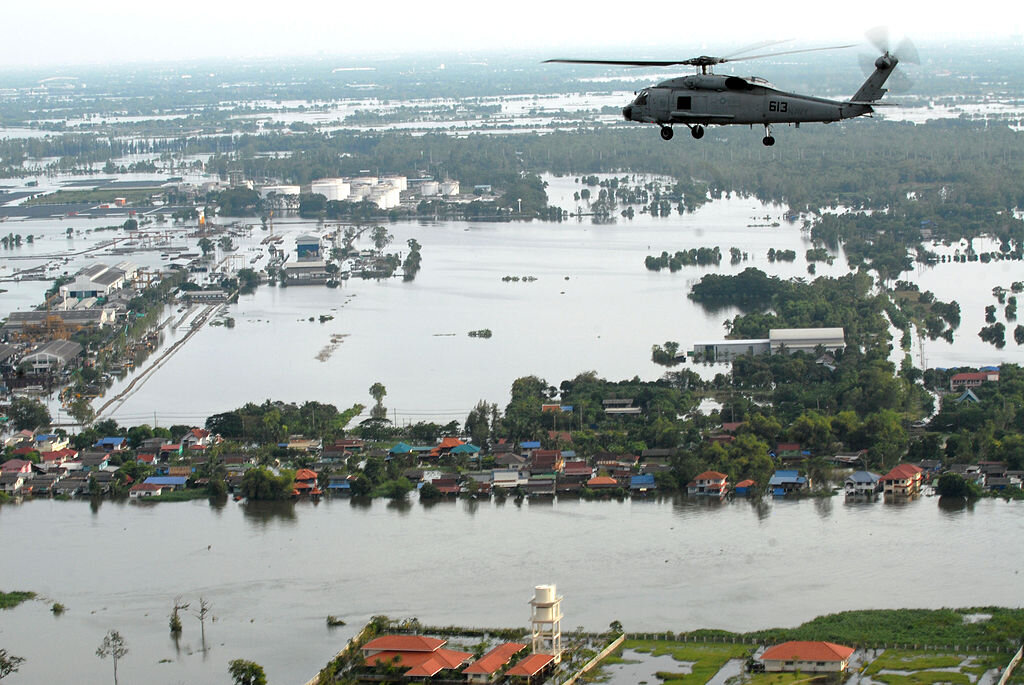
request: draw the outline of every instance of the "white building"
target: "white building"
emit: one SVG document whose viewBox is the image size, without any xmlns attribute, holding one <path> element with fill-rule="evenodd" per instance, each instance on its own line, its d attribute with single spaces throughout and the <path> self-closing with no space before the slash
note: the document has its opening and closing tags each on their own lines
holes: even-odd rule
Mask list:
<svg viewBox="0 0 1024 685">
<path fill-rule="evenodd" d="M 842 351 L 846 348 L 844 330 L 841 326 L 833 328 L 811 328 L 771 329 L 769 333 L 770 349 L 773 354 L 784 352 L 790 353 L 800 351 L 812 353 L 820 346 L 828 352 Z"/>
<path fill-rule="evenodd" d="M 441 195 L 448 197 L 452 196 L 456 196 L 460 194 L 460 186 L 459 181 L 455 180 L 447 179 L 440 182 L 438 188 Z"/>
</svg>

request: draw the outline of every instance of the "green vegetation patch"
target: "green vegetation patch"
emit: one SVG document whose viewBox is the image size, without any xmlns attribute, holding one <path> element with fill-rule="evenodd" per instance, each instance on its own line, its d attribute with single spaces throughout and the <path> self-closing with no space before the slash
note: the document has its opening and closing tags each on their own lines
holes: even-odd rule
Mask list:
<svg viewBox="0 0 1024 685">
<path fill-rule="evenodd" d="M 145 498 L 145 502 L 178 502 L 205 499 L 210 496 L 208 492 L 204 487 L 199 489 L 189 489 L 162 493 L 161 495 Z"/>
<path fill-rule="evenodd" d="M 0 609 L 7 609 L 14 608 L 23 602 L 36 598 L 36 593 L 28 591 L 20 591 L 4 592 L 0 591 Z"/>
<path fill-rule="evenodd" d="M 907 671 L 920 671 L 941 668 L 960 667 L 965 658 L 960 656 L 911 650 L 899 650 L 889 649 L 884 652 L 867 667 L 865 673 L 869 675 L 877 673 L 883 669 Z"/>
<path fill-rule="evenodd" d="M 963 652 L 971 652 L 990 647 L 1010 651 L 1017 647 L 1020 635 L 1024 633 L 1024 609 L 993 607 L 977 608 L 927 610 L 923 609 L 874 610 L 851 611 L 819 617 L 792 629 L 773 629 L 746 634 L 745 637 L 773 644 L 790 640 L 824 640 L 854 646 L 866 646 L 890 644 L 929 645 L 939 648 L 955 645 Z M 992 618 L 978 622 L 965 622 L 964 617 L 972 614 L 988 614 Z"/>
<path fill-rule="evenodd" d="M 895 674 L 876 674 L 872 676 L 873 680 L 891 685 L 911 685 L 924 683 L 928 684 L 935 683 L 950 683 L 956 685 L 970 685 L 970 680 L 968 676 L 959 672 L 937 671 L 922 671 L 907 675 Z"/>
<path fill-rule="evenodd" d="M 148 203 L 150 196 L 159 193 L 154 189 L 139 190 L 119 189 L 74 191 L 61 190 L 29 199 L 23 204 L 27 206 L 42 205 L 88 203 L 113 203 L 115 198 L 124 198 L 128 204 L 135 204 Z"/>
<path fill-rule="evenodd" d="M 753 649 L 752 645 L 710 643 L 692 644 L 667 641 L 637 640 L 627 640 L 622 644 L 622 649 L 630 649 L 655 656 L 671 655 L 675 661 L 693 663 L 690 674 L 657 672 L 658 677 L 663 679 L 666 685 L 689 685 L 708 682 L 731 658 L 743 658 L 749 655 Z M 617 654 L 621 655 L 621 650 Z"/>
</svg>

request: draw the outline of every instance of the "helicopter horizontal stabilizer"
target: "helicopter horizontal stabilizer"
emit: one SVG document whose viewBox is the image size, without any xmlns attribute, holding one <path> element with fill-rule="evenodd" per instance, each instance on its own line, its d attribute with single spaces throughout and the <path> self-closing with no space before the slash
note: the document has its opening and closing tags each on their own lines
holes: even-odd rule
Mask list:
<svg viewBox="0 0 1024 685">
<path fill-rule="evenodd" d="M 862 105 L 874 107 L 898 107 L 903 106 L 898 103 L 873 101 L 859 100 L 849 100 L 844 102 L 844 104 L 855 105 Z"/>
</svg>

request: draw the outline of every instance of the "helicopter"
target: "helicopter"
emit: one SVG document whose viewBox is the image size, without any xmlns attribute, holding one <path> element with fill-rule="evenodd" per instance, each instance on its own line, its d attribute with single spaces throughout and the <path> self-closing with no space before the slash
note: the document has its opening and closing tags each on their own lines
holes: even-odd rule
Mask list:
<svg viewBox="0 0 1024 685">
<path fill-rule="evenodd" d="M 887 32 L 880 27 L 867 35 L 883 54 L 865 65 L 873 69 L 863 84 L 849 100 L 839 101 L 778 90 L 767 81 L 756 76 L 744 77 L 714 73 L 714 67 L 722 63 L 767 58 L 798 53 L 849 48 L 853 45 L 812 48 L 745 56 L 738 55 L 783 41 L 774 41 L 749 47 L 725 57 L 701 56 L 675 61 L 628 60 L 550 59 L 544 63 L 587 64 L 650 67 L 685 65 L 695 67 L 696 74 L 672 78 L 641 90 L 632 102 L 623 108 L 622 115 L 628 121 L 657 124 L 665 141 L 673 139 L 673 124 L 686 125 L 695 139 L 703 138 L 707 125 L 764 125 L 765 133 L 762 142 L 766 147 L 776 144 L 771 130 L 774 124 L 828 123 L 872 114 L 883 96 L 888 90 L 883 87 L 901 60 L 918 64 L 917 50 L 906 40 L 895 50 L 889 48 Z"/>
</svg>

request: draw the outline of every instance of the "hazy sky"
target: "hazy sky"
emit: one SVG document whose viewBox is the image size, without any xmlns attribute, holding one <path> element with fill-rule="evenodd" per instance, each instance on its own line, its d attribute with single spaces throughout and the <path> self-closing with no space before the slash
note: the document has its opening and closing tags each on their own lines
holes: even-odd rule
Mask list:
<svg viewBox="0 0 1024 685">
<path fill-rule="evenodd" d="M 810 0 L 640 3 L 632 2 L 572 2 L 540 0 L 505 2 L 446 0 L 364 2 L 315 0 L 227 2 L 223 0 L 178 0 L 162 3 L 133 0 L 52 0 L 42 3 L 8 0 L 0 14 L 4 18 L 0 42 L 0 69 L 11 67 L 186 60 L 233 57 L 407 53 L 427 51 L 542 50 L 561 57 L 573 51 L 607 48 L 611 57 L 633 56 L 648 46 L 679 46 L 682 56 L 770 39 L 793 39 L 802 45 L 860 41 L 866 29 L 885 23 L 896 36 L 906 33 L 920 43 L 938 38 L 1006 37 L 1021 33 L 1023 11 L 1006 1 L 986 3 L 986 12 L 975 11 L 970 4 L 945 0 L 921 2 Z"/>
</svg>

